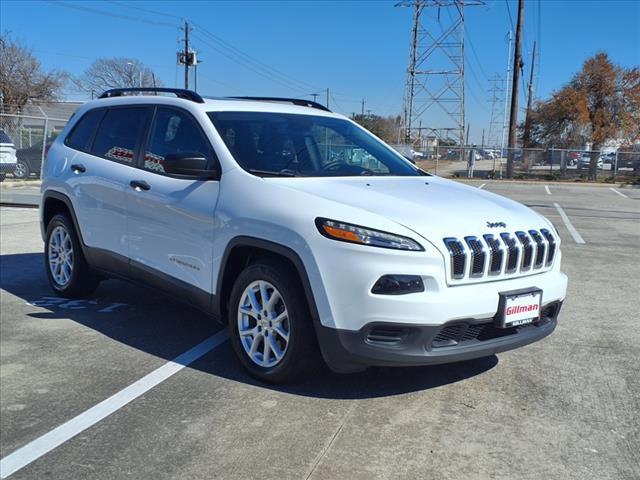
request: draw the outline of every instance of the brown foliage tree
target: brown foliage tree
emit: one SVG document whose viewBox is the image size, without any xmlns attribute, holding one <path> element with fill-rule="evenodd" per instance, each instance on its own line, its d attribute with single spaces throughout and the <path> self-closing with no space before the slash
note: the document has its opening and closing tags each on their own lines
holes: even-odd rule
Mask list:
<svg viewBox="0 0 640 480">
<path fill-rule="evenodd" d="M 39 61 L 34 56 L 31 50 L 19 42 L 12 39 L 9 34 L 3 33 L 0 37 L 0 93 L 2 101 L 2 110 L 8 113 L 19 113 L 27 103 L 56 100 L 60 95 L 67 77 L 65 73 L 56 71 L 44 72 Z"/>
<path fill-rule="evenodd" d="M 621 139 L 627 144 L 640 137 L 640 69 L 636 68 L 627 69 L 613 64 L 606 53 L 601 52 L 586 60 L 582 68 L 565 87 L 554 93 L 549 100 L 537 103 L 532 113 L 532 136 L 537 144 L 569 147 L 585 141 L 591 141 L 592 151 L 589 172 L 590 178 L 595 179 L 597 174 L 597 162 L 600 149 L 608 139 Z"/>
</svg>

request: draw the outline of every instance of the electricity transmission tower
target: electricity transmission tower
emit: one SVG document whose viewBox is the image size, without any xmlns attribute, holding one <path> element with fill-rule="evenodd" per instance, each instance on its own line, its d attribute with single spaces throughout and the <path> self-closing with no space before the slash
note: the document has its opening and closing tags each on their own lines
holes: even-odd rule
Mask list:
<svg viewBox="0 0 640 480">
<path fill-rule="evenodd" d="M 491 103 L 491 113 L 489 127 L 486 144 L 491 148 L 501 147 L 502 141 L 502 135 L 504 120 L 504 104 L 505 100 L 504 96 L 505 90 L 504 79 L 497 73 L 488 81 L 492 84 L 489 93 L 490 95 L 489 100 Z"/>
<path fill-rule="evenodd" d="M 463 145 L 465 137 L 464 82 L 464 6 L 484 5 L 482 0 L 403 0 L 395 5 L 401 7 L 410 7 L 413 11 L 413 20 L 409 58 L 405 90 L 403 115 L 405 140 L 412 143 L 421 138 L 423 130 L 441 140 L 452 140 L 459 145 Z"/>
</svg>

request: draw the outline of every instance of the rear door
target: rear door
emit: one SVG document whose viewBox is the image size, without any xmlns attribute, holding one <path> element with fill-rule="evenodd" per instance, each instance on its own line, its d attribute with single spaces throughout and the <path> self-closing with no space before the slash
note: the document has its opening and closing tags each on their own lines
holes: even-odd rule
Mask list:
<svg viewBox="0 0 640 480">
<path fill-rule="evenodd" d="M 185 110 L 166 106 L 158 106 L 150 126 L 146 145 L 143 150 L 142 168 L 134 171 L 128 182 L 132 184 L 127 190 L 129 208 L 128 231 L 129 250 L 132 261 L 132 272 L 148 282 L 159 280 L 164 283 L 163 287 L 172 286 L 180 293 L 200 295 L 205 302 L 213 289 L 211 271 L 214 235 L 214 214 L 219 192 L 219 181 L 213 180 L 206 181 L 172 176 L 165 172 L 166 156 L 173 153 L 188 152 L 197 152 L 208 158 L 210 165 L 217 165 L 217 159 L 213 149 L 196 119 Z"/>
<path fill-rule="evenodd" d="M 128 254 L 128 244 L 126 240 L 127 218 L 126 192 L 129 187 L 128 182 L 135 168 L 136 153 L 146 129 L 152 108 L 145 106 L 128 106 L 94 110 L 85 114 L 66 140 L 67 146 L 79 150 L 68 166 L 71 174 L 68 182 L 74 192 L 74 207 L 84 242 L 87 246 L 102 250 L 106 253 L 114 253 L 126 258 Z M 82 130 L 89 131 L 94 123 L 98 126 L 96 131 L 88 140 Z"/>
</svg>

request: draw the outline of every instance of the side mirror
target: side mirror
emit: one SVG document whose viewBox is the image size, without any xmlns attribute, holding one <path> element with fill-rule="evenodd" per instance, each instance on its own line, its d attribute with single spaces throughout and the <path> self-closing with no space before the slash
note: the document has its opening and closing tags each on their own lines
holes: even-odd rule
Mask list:
<svg viewBox="0 0 640 480">
<path fill-rule="evenodd" d="M 189 177 L 194 177 L 202 179 L 218 179 L 220 172 L 216 169 L 212 169 L 208 168 L 208 159 L 198 152 L 180 152 L 178 153 L 172 153 L 165 156 L 163 165 L 166 173 Z"/>
</svg>

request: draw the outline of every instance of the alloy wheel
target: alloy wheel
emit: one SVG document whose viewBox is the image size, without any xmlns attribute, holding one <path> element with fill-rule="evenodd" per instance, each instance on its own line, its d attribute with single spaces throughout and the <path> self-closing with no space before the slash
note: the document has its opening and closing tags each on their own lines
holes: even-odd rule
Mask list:
<svg viewBox="0 0 640 480">
<path fill-rule="evenodd" d="M 287 309 L 281 294 L 271 283 L 261 280 L 253 282 L 246 287 L 241 296 L 237 314 L 237 325 L 241 343 L 245 352 L 256 365 L 267 368 L 276 366 L 282 359 L 286 353 L 290 337 L 290 324 Z"/>
<path fill-rule="evenodd" d="M 62 226 L 57 226 L 53 231 L 49 239 L 48 252 L 48 262 L 51 275 L 57 286 L 62 287 L 66 286 L 70 281 L 73 269 L 74 261 L 74 255 L 72 242 L 68 231 Z"/>
</svg>

